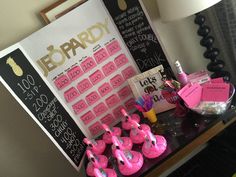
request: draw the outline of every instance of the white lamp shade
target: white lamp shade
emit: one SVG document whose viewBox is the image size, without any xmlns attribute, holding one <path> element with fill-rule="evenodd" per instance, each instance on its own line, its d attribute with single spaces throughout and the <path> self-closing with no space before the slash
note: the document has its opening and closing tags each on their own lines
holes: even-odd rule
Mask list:
<svg viewBox="0 0 236 177">
<path fill-rule="evenodd" d="M 166 22 L 175 20 L 187 17 L 201 11 L 205 10 L 205 9 L 210 7 L 222 0 L 157 0 L 158 5 L 162 21 L 166 21 Z"/>
</svg>

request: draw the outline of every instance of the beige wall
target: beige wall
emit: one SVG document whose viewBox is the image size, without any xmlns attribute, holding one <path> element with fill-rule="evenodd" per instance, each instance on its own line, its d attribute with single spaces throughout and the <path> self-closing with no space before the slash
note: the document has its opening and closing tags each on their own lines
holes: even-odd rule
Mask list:
<svg viewBox="0 0 236 177">
<path fill-rule="evenodd" d="M 173 63 L 177 60 L 181 62 L 184 69 L 189 73 L 194 72 L 201 69 L 206 69 L 206 65 L 208 62 L 202 55 L 205 49 L 200 46 L 199 42 L 201 38 L 197 34 L 198 26 L 194 24 L 194 16 L 189 17 L 184 19 L 172 22 L 167 23 L 163 23 L 160 19 L 157 5 L 156 0 L 143 0 L 145 6 L 148 10 L 148 12 L 160 39 L 161 43 L 162 43 L 165 50 L 170 63 L 173 67 Z"/>
<path fill-rule="evenodd" d="M 14 99 L 0 82 L 0 177 L 74 177 L 83 176 L 76 171 L 64 157 L 46 135 L 33 120 Z M 30 34 L 44 26 L 44 24 L 39 15 L 39 11 L 56 0 L 0 0 L 0 50 L 12 44 L 13 44 L 26 37 Z"/>
<path fill-rule="evenodd" d="M 18 104 L 5 88 L 0 83 L 0 177 L 63 177 L 65 176 L 69 177 L 78 176 L 78 174 L 72 167 L 39 127 L 34 122 Z M 147 7 L 153 21 L 154 25 L 160 36 L 161 41 L 171 63 L 179 58 L 187 72 L 192 72 L 205 67 L 204 60 L 202 56 L 203 49 L 199 45 L 199 38 L 196 34 L 197 27 L 193 23 L 193 17 L 173 23 L 168 24 L 164 24 L 160 21 L 155 0 L 144 0 L 144 2 Z M 1 0 L 0 3 L 0 50 L 26 37 L 33 32 L 43 27 L 43 23 L 39 15 L 39 11 L 56 0 L 45 0 L 41 1 L 37 0 Z"/>
</svg>

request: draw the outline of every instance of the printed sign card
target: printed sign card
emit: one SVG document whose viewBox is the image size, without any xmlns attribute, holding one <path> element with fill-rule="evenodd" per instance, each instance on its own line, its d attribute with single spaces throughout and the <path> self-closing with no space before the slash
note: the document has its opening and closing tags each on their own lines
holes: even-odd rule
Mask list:
<svg viewBox="0 0 236 177">
<path fill-rule="evenodd" d="M 154 106 L 153 106 L 157 114 L 161 112 L 166 111 L 175 107 L 175 105 L 173 104 L 168 103 L 168 101 L 162 96 L 160 87 L 164 82 L 165 75 L 163 66 L 161 65 L 160 65 L 156 67 L 143 73 L 137 75 L 128 80 L 129 84 L 136 99 L 144 94 L 148 94 L 152 96 L 153 96 Z M 126 89 L 121 90 L 121 95 L 122 93 L 123 92 L 129 92 L 128 88 L 124 88 Z"/>
</svg>

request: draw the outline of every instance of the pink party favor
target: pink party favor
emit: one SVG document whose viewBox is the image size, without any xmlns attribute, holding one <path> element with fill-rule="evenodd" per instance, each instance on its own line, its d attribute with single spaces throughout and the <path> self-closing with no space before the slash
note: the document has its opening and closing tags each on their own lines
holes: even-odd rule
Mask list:
<svg viewBox="0 0 236 177">
<path fill-rule="evenodd" d="M 166 149 L 167 145 L 166 139 L 162 136 L 158 135 L 153 135 L 150 131 L 146 131 L 147 138 L 144 143 L 142 147 L 142 150 L 143 154 L 146 158 L 150 158 L 150 159 L 159 157 Z"/>
<path fill-rule="evenodd" d="M 118 127 L 112 127 L 112 129 L 109 128 L 106 124 L 102 124 L 102 125 L 106 132 L 103 134 L 103 139 L 105 143 L 110 144 L 112 143 L 112 136 L 120 136 L 121 134 L 121 129 Z"/>
<path fill-rule="evenodd" d="M 115 157 L 117 158 L 119 171 L 120 171 L 122 175 L 130 175 L 134 174 L 140 170 L 143 164 L 143 157 L 141 153 L 134 151 L 129 151 L 130 155 L 126 154 L 124 154 L 124 151 L 119 150 L 115 150 Z"/>
<path fill-rule="evenodd" d="M 114 169 L 106 168 L 102 169 L 104 168 L 101 168 L 97 169 L 99 168 L 94 168 L 94 173 L 95 177 L 105 177 L 103 176 L 108 177 L 117 177 L 117 175 Z"/>
<path fill-rule="evenodd" d="M 117 148 L 121 150 L 131 150 L 133 146 L 133 144 L 130 138 L 128 137 L 122 137 L 112 136 L 112 140 L 113 144 L 112 147 L 112 151 L 113 155 L 115 155 L 115 151 Z"/>
<path fill-rule="evenodd" d="M 86 172 L 88 176 L 95 176 L 94 172 L 94 168 L 106 168 L 108 164 L 108 160 L 106 156 L 102 155 L 97 155 L 93 154 L 90 150 L 86 150 L 86 154 L 88 158 L 90 161 L 87 166 L 86 168 Z"/>
<path fill-rule="evenodd" d="M 125 109 L 121 109 L 121 113 L 123 114 L 124 118 L 123 120 L 122 118 L 122 128 L 125 130 L 130 130 L 132 127 L 132 122 L 129 120 L 132 120 L 138 123 L 140 122 L 140 118 L 137 114 L 133 114 L 132 116 L 129 115 Z"/>
<path fill-rule="evenodd" d="M 151 131 L 150 127 L 146 124 L 142 124 L 139 126 L 138 127 L 132 124 L 132 128 L 133 127 L 130 132 L 130 137 L 133 143 L 136 144 L 140 144 L 144 142 L 145 140 L 146 134 L 145 132 L 147 131 Z"/>
<path fill-rule="evenodd" d="M 92 141 L 87 138 L 84 138 L 83 141 L 84 143 L 88 145 L 88 146 L 87 150 L 91 150 L 94 154 L 99 155 L 103 153 L 106 147 L 106 145 L 104 141 L 102 140 L 92 140 Z"/>
</svg>

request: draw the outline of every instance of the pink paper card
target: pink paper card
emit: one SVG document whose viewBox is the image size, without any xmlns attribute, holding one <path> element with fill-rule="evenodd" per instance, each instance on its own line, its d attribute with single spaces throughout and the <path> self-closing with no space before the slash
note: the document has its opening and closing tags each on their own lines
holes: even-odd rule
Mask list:
<svg viewBox="0 0 236 177">
<path fill-rule="evenodd" d="M 121 109 L 126 109 L 122 106 L 119 106 L 112 111 L 115 118 L 116 119 L 118 119 L 122 117 L 124 115 L 121 113 Z"/>
<path fill-rule="evenodd" d="M 112 88 L 109 83 L 104 83 L 103 85 L 98 88 L 98 91 L 99 93 L 102 97 L 106 95 L 112 91 Z"/>
<path fill-rule="evenodd" d="M 126 80 L 134 76 L 135 74 L 136 76 L 136 73 L 133 67 L 131 66 L 128 67 L 122 71 L 122 74 L 125 80 Z"/>
<path fill-rule="evenodd" d="M 117 40 L 116 40 L 112 42 L 106 46 L 106 48 L 110 56 L 115 54 L 116 53 L 121 50 L 121 48 Z"/>
<path fill-rule="evenodd" d="M 73 81 L 77 79 L 81 76 L 83 75 L 83 71 L 82 70 L 79 66 L 76 66 L 74 67 L 67 72 L 67 74 L 71 81 Z"/>
<path fill-rule="evenodd" d="M 107 115 L 102 118 L 101 117 L 101 122 L 104 124 L 108 125 L 108 126 L 112 124 L 115 120 L 113 116 L 110 114 Z"/>
<path fill-rule="evenodd" d="M 71 84 L 69 83 L 71 83 L 69 79 L 66 75 L 63 75 L 61 76 L 54 81 L 55 84 L 59 91 L 60 90 L 64 88 L 69 85 Z"/>
<path fill-rule="evenodd" d="M 92 57 L 88 57 L 86 60 L 81 63 L 81 67 L 84 72 L 85 73 L 89 71 L 95 67 L 96 67 L 96 64 L 93 58 Z"/>
<path fill-rule="evenodd" d="M 91 92 L 89 95 L 85 96 L 87 97 L 85 98 L 88 104 L 88 105 L 92 105 L 97 102 L 100 98 L 100 97 L 96 91 Z"/>
<path fill-rule="evenodd" d="M 106 60 L 109 56 L 107 52 L 103 47 L 102 49 L 101 49 L 95 53 L 94 52 L 94 57 L 97 63 L 98 64 L 99 64 Z"/>
<path fill-rule="evenodd" d="M 224 102 L 228 100 L 229 96 L 230 85 L 227 83 L 211 83 L 209 84 L 204 84 L 203 86 L 202 97 L 202 101 L 209 101 Z"/>
<path fill-rule="evenodd" d="M 76 88 L 73 87 L 71 88 L 66 91 L 65 90 L 64 96 L 67 102 L 70 102 L 77 98 L 79 95 L 78 90 L 77 92 Z"/>
<path fill-rule="evenodd" d="M 103 132 L 103 128 L 100 122 L 96 121 L 98 122 L 96 122 L 92 125 L 89 127 L 89 129 L 92 135 L 96 135 L 100 133 L 102 130 Z"/>
<path fill-rule="evenodd" d="M 127 62 L 128 64 L 128 59 L 125 54 L 121 54 L 117 57 L 116 57 L 114 61 L 117 67 L 119 68 L 126 64 Z"/>
<path fill-rule="evenodd" d="M 95 114 L 97 117 L 101 115 L 107 111 L 108 109 L 104 103 L 101 103 L 99 104 L 93 108 L 93 110 Z"/>
<path fill-rule="evenodd" d="M 110 80 L 111 84 L 113 88 L 117 88 L 118 87 L 124 83 L 124 81 L 123 77 L 119 74 L 118 74 Z"/>
<path fill-rule="evenodd" d="M 129 99 L 129 100 L 125 102 L 125 106 L 128 111 L 133 110 L 135 107 L 135 100 L 136 99 L 133 98 Z"/>
<path fill-rule="evenodd" d="M 109 108 L 111 108 L 118 104 L 120 101 L 119 97 L 115 94 L 112 95 L 105 100 L 105 101 Z"/>
<path fill-rule="evenodd" d="M 110 62 L 108 63 L 102 67 L 103 72 L 105 75 L 106 76 L 110 75 L 111 74 L 116 71 L 116 67 L 114 63 L 112 62 Z"/>
<path fill-rule="evenodd" d="M 92 85 L 88 79 L 85 79 L 83 80 L 77 84 L 77 88 L 81 94 L 85 92 L 92 87 Z"/>
<path fill-rule="evenodd" d="M 132 94 L 132 92 L 129 86 L 125 86 L 125 87 L 118 91 L 118 94 L 121 100 L 125 99 Z"/>
<path fill-rule="evenodd" d="M 81 116 L 80 118 L 83 122 L 85 126 L 86 125 L 90 123 L 91 121 L 95 119 L 95 115 L 90 111 L 88 111 L 88 112 Z"/>
<path fill-rule="evenodd" d="M 100 82 L 100 81 L 104 79 L 105 76 L 103 74 L 100 70 L 95 71 L 93 74 L 92 74 L 89 76 L 90 80 L 91 81 L 93 85 L 95 85 Z"/>
<path fill-rule="evenodd" d="M 184 101 L 188 106 L 190 108 L 192 108 L 196 106 L 200 103 L 202 94 L 202 86 L 201 88 L 200 84 L 196 83 L 194 84 L 188 84 L 183 87 L 178 93 L 178 94 Z"/>
<path fill-rule="evenodd" d="M 72 106 L 73 109 L 76 114 L 78 114 L 84 111 L 88 106 L 84 100 L 81 100 L 79 101 L 73 105 Z"/>
<path fill-rule="evenodd" d="M 204 71 L 200 71 L 193 73 L 189 74 L 188 77 L 188 81 L 193 84 L 195 83 L 202 84 L 209 82 L 211 79 L 207 72 L 208 71 L 202 70 Z"/>
<path fill-rule="evenodd" d="M 224 83 L 224 79 L 221 77 L 219 78 L 211 79 L 211 83 Z"/>
</svg>

